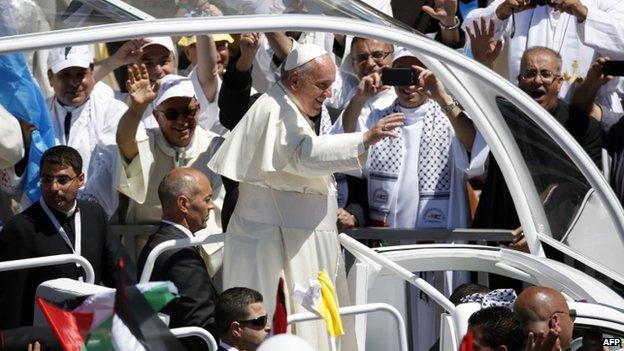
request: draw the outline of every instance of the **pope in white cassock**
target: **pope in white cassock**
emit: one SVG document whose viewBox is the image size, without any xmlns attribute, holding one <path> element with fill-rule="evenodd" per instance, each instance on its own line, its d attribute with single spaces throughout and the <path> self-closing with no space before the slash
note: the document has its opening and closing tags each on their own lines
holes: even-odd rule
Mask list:
<svg viewBox="0 0 624 351">
<path fill-rule="evenodd" d="M 341 256 L 336 225 L 337 214 L 336 185 L 332 173 L 360 168 L 366 160 L 366 148 L 384 138 L 396 136 L 393 129 L 402 125 L 403 117 L 397 116 L 382 119 L 367 132 L 338 135 L 316 136 L 309 116 L 317 116 L 325 99 L 330 96 L 336 70 L 327 52 L 313 44 L 299 45 L 287 57 L 283 66 L 281 80 L 261 96 L 227 137 L 222 146 L 209 163 L 209 167 L 217 173 L 240 182 L 238 202 L 228 226 L 223 263 L 224 289 L 236 286 L 246 286 L 257 290 L 267 297 L 265 303 L 268 311 L 274 311 L 274 298 L 279 278 L 285 277 L 287 293 L 296 282 L 304 286 L 324 268 L 334 280 L 340 305 L 348 305 L 345 271 Z M 329 346 L 327 332 L 322 322 L 304 324 L 294 327 L 295 333 L 307 340 L 318 350 L 327 350 Z M 288 314 L 306 311 L 289 299 L 287 303 Z"/>
<path fill-rule="evenodd" d="M 624 4 L 619 0 L 550 0 L 546 6 L 531 6 L 529 0 L 495 0 L 485 8 L 475 9 L 467 15 L 461 28 L 469 30 L 475 21 L 482 17 L 488 22 L 492 20 L 496 26 L 495 36 L 509 41 L 509 56 L 508 61 L 509 79 L 516 84 L 522 55 L 526 49 L 535 46 L 542 46 L 552 49 L 561 55 L 562 60 L 561 67 L 562 75 L 565 81 L 558 96 L 569 103 L 571 96 L 571 88 L 576 80 L 585 76 L 589 68 L 597 56 L 607 56 L 614 60 L 624 60 Z M 601 103 L 610 110 L 621 112 L 622 108 L 618 96 L 624 96 L 622 79 L 615 79 L 602 88 L 599 98 Z"/>
</svg>

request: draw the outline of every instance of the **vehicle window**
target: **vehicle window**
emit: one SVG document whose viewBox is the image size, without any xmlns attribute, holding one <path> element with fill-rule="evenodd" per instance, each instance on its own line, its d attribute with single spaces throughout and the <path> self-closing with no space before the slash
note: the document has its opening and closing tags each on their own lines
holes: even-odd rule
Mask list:
<svg viewBox="0 0 624 351">
<path fill-rule="evenodd" d="M 526 114 L 502 97 L 497 97 L 496 101 L 503 117 L 507 123 L 522 154 L 536 187 L 543 205 L 550 227 L 553 238 L 559 240 L 563 238 L 583 203 L 586 196 L 591 188 L 587 181 L 575 165 L 551 137 L 533 122 Z"/>
</svg>

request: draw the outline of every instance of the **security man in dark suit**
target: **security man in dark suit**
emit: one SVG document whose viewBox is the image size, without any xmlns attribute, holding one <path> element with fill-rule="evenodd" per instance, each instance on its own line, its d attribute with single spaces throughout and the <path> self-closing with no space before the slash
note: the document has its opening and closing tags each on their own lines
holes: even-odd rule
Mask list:
<svg viewBox="0 0 624 351">
<path fill-rule="evenodd" d="M 67 146 L 56 146 L 46 151 L 41 158 L 40 167 L 41 199 L 13 218 L 0 230 L 0 261 L 5 261 L 53 255 L 74 253 L 82 256 L 90 262 L 95 272 L 95 283 L 114 287 L 117 275 L 117 260 L 122 257 L 130 264 L 125 265 L 129 274 L 135 275 L 135 271 L 119 240 L 111 230 L 105 213 L 99 205 L 76 199 L 77 190 L 84 184 L 84 174 L 82 170 L 82 159 L 76 150 Z M 36 288 L 44 281 L 63 277 L 75 279 L 83 278 L 84 270 L 73 263 L 5 272 L 0 273 L 0 329 L 6 329 L 32 325 Z"/>
<path fill-rule="evenodd" d="M 218 294 L 209 275 L 204 262 L 197 247 L 189 247 L 166 251 L 156 260 L 150 280 L 155 281 L 167 280 L 173 282 L 178 289 L 181 296 L 164 308 L 162 312 L 170 316 L 169 327 L 198 326 L 208 330 L 216 339 L 214 312 L 216 299 Z M 175 168 L 166 175 L 159 185 L 158 193 L 163 213 L 161 222 L 157 231 L 150 236 L 139 257 L 138 266 L 141 273 L 149 254 L 157 245 L 167 240 L 187 238 L 192 238 L 196 232 L 206 227 L 206 222 L 214 205 L 212 201 L 212 190 L 208 178 L 202 173 L 192 168 Z"/>
</svg>

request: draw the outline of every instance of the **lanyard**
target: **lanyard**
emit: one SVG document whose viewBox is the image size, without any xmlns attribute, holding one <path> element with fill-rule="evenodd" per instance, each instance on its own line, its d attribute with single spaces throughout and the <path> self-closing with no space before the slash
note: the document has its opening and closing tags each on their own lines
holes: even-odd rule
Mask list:
<svg viewBox="0 0 624 351">
<path fill-rule="evenodd" d="M 72 253 L 79 255 L 81 254 L 81 217 L 76 203 L 75 224 L 75 248 L 72 244 L 67 234 L 56 218 L 52 213 L 45 202 L 40 197 L 39 202 L 44 211 L 54 226 L 56 230 L 72 251 Z"/>
</svg>

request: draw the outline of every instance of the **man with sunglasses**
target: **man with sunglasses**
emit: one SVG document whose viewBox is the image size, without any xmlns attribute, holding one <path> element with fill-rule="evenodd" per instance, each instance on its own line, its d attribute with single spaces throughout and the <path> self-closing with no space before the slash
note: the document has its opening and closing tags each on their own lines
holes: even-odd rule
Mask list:
<svg viewBox="0 0 624 351">
<path fill-rule="evenodd" d="M 258 291 L 244 287 L 233 287 L 223 292 L 218 298 L 215 310 L 215 317 L 220 340 L 219 351 L 255 351 L 267 337 L 270 331 L 270 325 L 267 312 L 263 303 L 263 296 Z"/>
<path fill-rule="evenodd" d="M 82 159 L 76 150 L 67 146 L 57 146 L 47 150 L 42 156 L 40 165 L 41 195 L 40 200 L 10 220 L 0 233 L 0 261 L 5 261 L 53 255 L 74 253 L 82 256 L 90 262 L 94 270 L 96 283 L 114 287 L 118 270 L 116 265 L 118 258 L 124 257 L 128 265 L 132 262 L 125 252 L 118 238 L 110 229 L 106 215 L 99 205 L 89 202 L 75 199 L 79 189 L 84 183 L 85 177 L 82 167 Z M 32 325 L 35 293 L 39 284 L 47 280 L 65 277 L 75 279 L 84 277 L 83 269 L 73 264 L 59 265 L 0 273 L 0 329 Z M 135 275 L 134 267 L 125 265 L 129 275 Z"/>
<path fill-rule="evenodd" d="M 520 320 L 521 327 L 527 339 L 527 350 L 543 351 L 560 350 L 568 350 L 572 339 L 576 311 L 569 309 L 564 296 L 559 292 L 551 288 L 538 286 L 533 286 L 526 289 L 520 294 L 514 304 L 513 310 Z"/>
<path fill-rule="evenodd" d="M 215 213 L 208 221 L 207 228 L 213 232 L 221 231 L 220 216 L 224 192 L 220 177 L 207 168 L 208 161 L 221 144 L 222 138 L 198 125 L 199 112 L 201 107 L 197 99 L 193 84 L 189 78 L 175 75 L 168 75 L 159 80 L 153 87 L 146 67 L 134 65 L 129 69 L 129 78 L 127 85 L 132 101 L 128 111 L 121 119 L 117 132 L 117 142 L 119 150 L 118 190 L 131 199 L 126 218 L 126 223 L 159 223 L 161 219 L 161 205 L 157 195 L 159 182 L 175 167 L 189 167 L 199 170 L 207 175 L 214 191 Z M 159 128 L 146 128 L 140 123 L 144 112 L 150 106 L 155 106 L 151 112 L 158 123 Z"/>
</svg>

